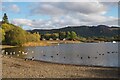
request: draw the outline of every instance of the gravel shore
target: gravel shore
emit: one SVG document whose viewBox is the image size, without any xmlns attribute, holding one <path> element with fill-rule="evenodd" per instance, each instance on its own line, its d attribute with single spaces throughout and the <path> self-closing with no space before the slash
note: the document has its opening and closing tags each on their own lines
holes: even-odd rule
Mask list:
<svg viewBox="0 0 120 80">
<path fill-rule="evenodd" d="M 51 63 L 39 61 L 33 61 L 29 60 L 25 61 L 24 59 L 16 58 L 9 58 L 8 56 L 4 56 L 3 58 L 2 56 L 2 77 L 5 78 L 114 78 L 118 77 L 118 72 L 117 74 L 118 69 L 116 68 L 110 68 L 100 67 L 96 67 L 80 66 L 71 65 L 57 64 Z"/>
</svg>

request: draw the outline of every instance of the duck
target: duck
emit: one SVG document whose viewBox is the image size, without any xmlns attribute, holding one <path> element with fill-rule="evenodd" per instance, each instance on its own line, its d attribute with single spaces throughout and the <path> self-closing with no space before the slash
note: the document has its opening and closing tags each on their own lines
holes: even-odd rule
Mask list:
<svg viewBox="0 0 120 80">
<path fill-rule="evenodd" d="M 15 52 L 12 53 L 15 54 Z"/>
<path fill-rule="evenodd" d="M 10 55 L 12 55 L 12 52 L 10 52 Z"/>
<path fill-rule="evenodd" d="M 7 55 L 8 55 L 8 52 L 4 53 Z"/>
<path fill-rule="evenodd" d="M 32 57 L 31 59 L 33 62 L 34 58 L 34 57 Z"/>
<path fill-rule="evenodd" d="M 90 59 L 90 56 L 88 56 L 88 59 Z"/>
<path fill-rule="evenodd" d="M 28 53 L 29 52 L 24 52 L 21 54 L 23 54 L 27 55 Z"/>
</svg>

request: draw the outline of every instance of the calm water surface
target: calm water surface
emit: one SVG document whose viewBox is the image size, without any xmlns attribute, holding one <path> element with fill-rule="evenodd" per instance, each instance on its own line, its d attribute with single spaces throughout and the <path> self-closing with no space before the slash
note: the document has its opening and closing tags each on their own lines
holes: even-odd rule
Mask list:
<svg viewBox="0 0 120 80">
<path fill-rule="evenodd" d="M 99 66 L 116 67 L 120 67 L 120 64 L 119 66 L 118 61 L 120 61 L 120 59 L 118 55 L 119 54 L 118 49 L 118 43 L 111 43 L 107 42 L 109 43 L 88 43 L 72 44 L 62 44 L 53 46 L 37 47 L 24 47 L 12 48 L 4 49 L 5 51 L 4 50 L 4 55 L 8 54 L 9 55 L 15 57 L 26 58 L 38 60 L 51 62 L 60 63 L 69 64 L 82 65 Z M 7 52 L 9 53 L 6 53 Z"/>
</svg>

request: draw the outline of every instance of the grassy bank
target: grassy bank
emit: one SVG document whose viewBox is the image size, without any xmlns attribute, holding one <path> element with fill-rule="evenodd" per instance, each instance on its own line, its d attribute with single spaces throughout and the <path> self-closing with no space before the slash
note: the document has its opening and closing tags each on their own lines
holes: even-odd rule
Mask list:
<svg viewBox="0 0 120 80">
<path fill-rule="evenodd" d="M 96 67 L 80 66 L 69 65 L 59 64 L 50 63 L 38 61 L 33 61 L 29 60 L 25 61 L 24 59 L 14 58 L 9 58 L 8 56 L 4 56 L 3 58 L 2 56 L 2 77 L 5 78 L 113 78 L 117 77 L 118 74 L 117 73 L 118 69 L 116 68 L 110 68 Z"/>
<path fill-rule="evenodd" d="M 40 41 L 38 42 L 28 42 L 22 45 L 23 46 L 49 46 L 53 44 L 48 43 L 45 41 Z"/>
<path fill-rule="evenodd" d="M 24 44 L 21 45 L 24 46 L 49 46 L 57 44 L 61 44 L 61 43 L 65 44 L 72 43 L 82 43 L 79 41 L 69 41 L 65 40 L 67 41 L 59 40 L 60 41 L 53 40 L 51 41 L 47 40 L 49 41 L 45 41 L 33 42 L 28 42 Z M 20 46 L 16 46 L 6 45 L 0 45 L 1 50 L 3 48 L 9 48 L 18 47 Z"/>
<path fill-rule="evenodd" d="M 5 45 L 0 45 L 0 49 L 5 48 L 10 48 L 17 47 L 17 46 Z"/>
<path fill-rule="evenodd" d="M 29 42 L 22 45 L 23 46 L 49 46 L 57 44 L 61 44 L 61 43 L 65 44 L 72 43 L 80 43 L 80 41 L 64 41 L 60 40 L 56 41 L 57 40 L 48 41 L 50 40 L 46 41 L 48 40 L 44 41 L 34 42 Z"/>
</svg>

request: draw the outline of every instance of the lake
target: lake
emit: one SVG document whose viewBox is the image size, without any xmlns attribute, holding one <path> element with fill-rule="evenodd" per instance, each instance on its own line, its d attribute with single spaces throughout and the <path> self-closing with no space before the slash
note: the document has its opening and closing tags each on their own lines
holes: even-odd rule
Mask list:
<svg viewBox="0 0 120 80">
<path fill-rule="evenodd" d="M 81 43 L 77 44 L 79 43 L 71 44 L 63 44 L 51 46 L 37 47 L 25 47 L 9 48 L 3 49 L 2 51 L 4 55 L 8 55 L 14 57 L 24 58 L 38 60 L 50 62 L 59 63 L 67 64 L 82 65 L 95 66 L 112 67 L 120 67 L 120 64 L 119 66 L 118 61 L 120 61 L 120 59 L 118 55 L 119 54 L 118 49 L 119 46 L 117 45 L 120 43 L 115 43 L 108 42 L 104 43 Z"/>
</svg>

